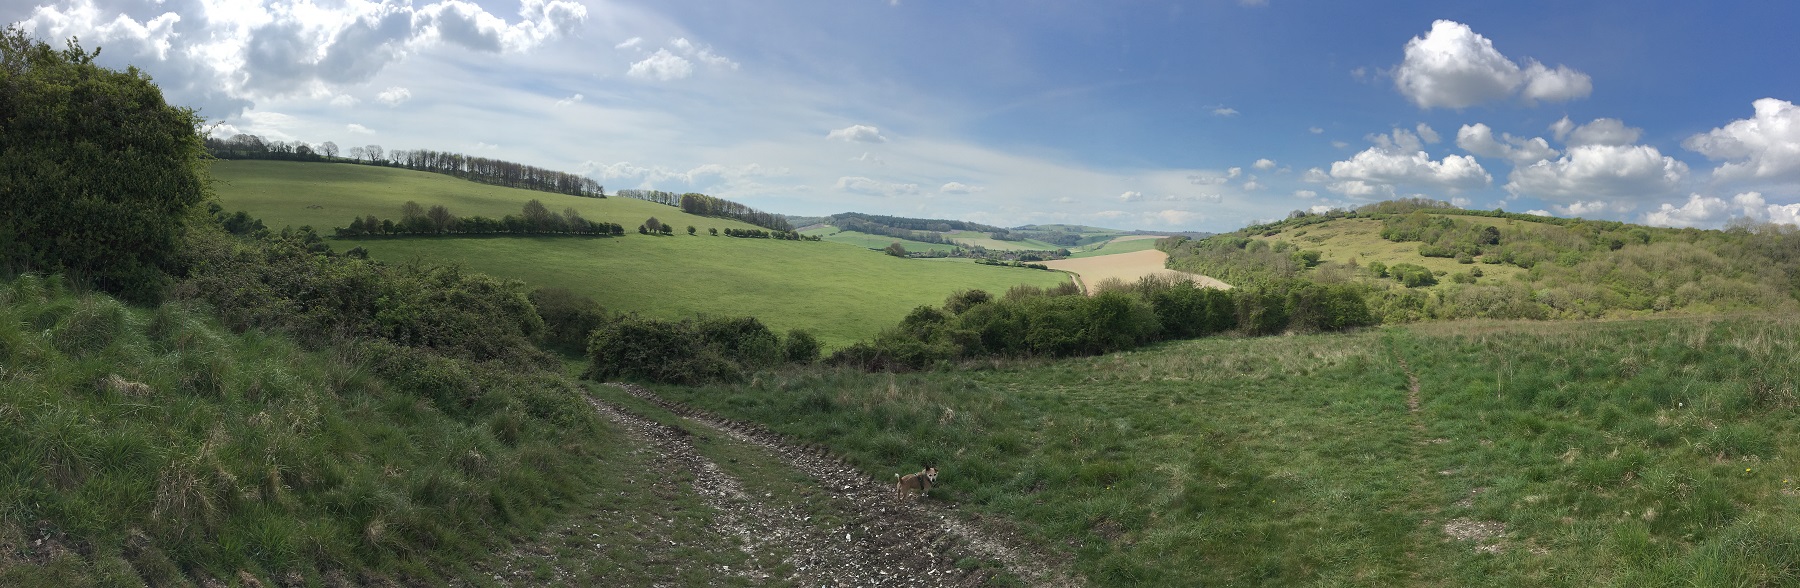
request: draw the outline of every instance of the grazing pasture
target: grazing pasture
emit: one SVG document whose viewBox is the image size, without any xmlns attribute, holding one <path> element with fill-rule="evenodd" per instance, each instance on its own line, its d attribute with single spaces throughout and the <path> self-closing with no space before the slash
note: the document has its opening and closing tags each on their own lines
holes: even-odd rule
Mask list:
<svg viewBox="0 0 1800 588">
<path fill-rule="evenodd" d="M 523 281 L 530 287 L 562 287 L 593 298 L 608 310 L 675 319 L 701 314 L 756 317 L 778 331 L 801 328 L 813 331 L 828 350 L 868 337 L 896 323 L 917 305 L 938 305 L 953 291 L 978 288 L 999 294 L 1016 285 L 1054 286 L 1066 278 L 1057 273 L 977 264 L 965 259 L 899 259 L 875 251 L 829 243 L 709 236 L 706 228 L 756 228 L 739 221 L 690 216 L 673 207 L 624 198 L 593 199 L 492 186 L 429 173 L 357 165 L 226 160 L 215 164 L 220 200 L 228 210 L 247 210 L 273 227 L 311 225 L 325 232 L 359 214 L 398 215 L 399 204 L 412 199 L 424 205 L 444 203 L 456 214 L 515 215 L 526 200 L 539 199 L 553 211 L 575 206 L 587 219 L 624 223 L 628 234 L 615 238 L 559 237 L 421 237 L 332 241 L 338 251 L 362 245 L 373 258 L 391 262 L 455 263 L 474 271 Z M 650 215 L 677 227 L 675 236 L 643 236 L 632 230 Z M 699 227 L 698 237 L 685 234 L 687 224 Z"/>
</svg>

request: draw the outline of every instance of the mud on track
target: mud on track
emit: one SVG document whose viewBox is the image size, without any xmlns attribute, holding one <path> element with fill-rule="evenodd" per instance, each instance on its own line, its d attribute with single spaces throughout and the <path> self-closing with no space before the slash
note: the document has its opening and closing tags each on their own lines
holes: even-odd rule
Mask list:
<svg viewBox="0 0 1800 588">
<path fill-rule="evenodd" d="M 814 478 L 845 511 L 859 514 L 842 528 L 818 529 L 759 503 L 754 496 L 745 496 L 735 480 L 694 451 L 684 433 L 590 398 L 600 412 L 674 457 L 678 456 L 694 470 L 697 487 L 719 511 L 720 531 L 742 537 L 745 550 L 772 548 L 788 552 L 794 578 L 782 578 L 806 586 L 981 586 L 990 580 L 985 569 L 966 570 L 953 564 L 964 557 L 996 562 L 1030 586 L 1069 587 L 1084 585 L 1062 567 L 1030 549 L 1000 521 L 966 520 L 931 500 L 894 501 L 892 480 L 873 480 L 818 447 L 797 445 L 757 425 L 734 422 L 665 401 L 648 390 L 628 384 L 613 384 L 630 394 L 736 440 L 768 451 L 790 466 Z"/>
</svg>

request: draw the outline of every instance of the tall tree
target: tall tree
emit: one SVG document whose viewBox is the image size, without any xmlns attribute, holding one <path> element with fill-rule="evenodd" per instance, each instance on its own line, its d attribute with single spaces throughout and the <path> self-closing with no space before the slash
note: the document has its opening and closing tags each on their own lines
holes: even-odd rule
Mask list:
<svg viewBox="0 0 1800 588">
<path fill-rule="evenodd" d="M 326 141 L 320 145 L 319 151 L 327 158 L 336 158 L 339 152 L 338 146 L 334 142 Z"/>
<path fill-rule="evenodd" d="M 100 51 L 86 52 L 71 38 L 66 49 L 56 50 L 14 26 L 0 33 L 0 211 L 0 269 L 5 273 L 24 271 L 63 272 L 73 279 L 137 302 L 158 300 L 176 267 L 175 250 L 191 214 L 205 198 L 207 179 L 203 136 L 197 131 L 202 120 L 193 110 L 169 105 L 150 78 L 134 68 L 118 71 L 102 68 L 92 61 Z"/>
</svg>

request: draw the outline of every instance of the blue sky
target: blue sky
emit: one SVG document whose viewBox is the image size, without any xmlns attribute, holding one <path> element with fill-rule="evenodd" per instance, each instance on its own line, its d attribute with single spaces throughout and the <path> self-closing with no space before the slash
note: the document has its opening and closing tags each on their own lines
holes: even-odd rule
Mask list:
<svg viewBox="0 0 1800 588">
<path fill-rule="evenodd" d="M 1281 1 L 1146 2 L 850 0 L 774 1 L 422 0 L 411 2 L 247 0 L 29 0 L 0 6 L 0 21 L 19 23 L 43 40 L 78 36 L 110 66 L 136 65 L 153 75 L 173 102 L 199 107 L 218 134 L 253 133 L 279 140 L 459 151 L 589 174 L 611 189 L 638 188 L 707 192 L 778 213 L 821 214 L 849 211 L 965 219 L 1002 225 L 1059 222 L 1157 230 L 1228 230 L 1297 210 L 1348 207 L 1395 197 L 1424 196 L 1472 207 L 1713 228 L 1735 218 L 1800 223 L 1800 54 L 1792 41 L 1800 6 L 1790 2 L 1313 2 Z"/>
</svg>

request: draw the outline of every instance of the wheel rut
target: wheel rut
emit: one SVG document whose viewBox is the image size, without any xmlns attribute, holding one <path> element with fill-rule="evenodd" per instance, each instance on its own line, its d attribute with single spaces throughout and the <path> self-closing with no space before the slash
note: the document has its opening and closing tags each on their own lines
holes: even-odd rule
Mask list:
<svg viewBox="0 0 1800 588">
<path fill-rule="evenodd" d="M 872 585 L 919 586 L 985 586 L 990 578 L 986 568 L 971 570 L 955 567 L 954 562 L 968 558 L 995 562 L 1029 586 L 1072 587 L 1085 585 L 1063 567 L 1031 549 L 1004 521 L 963 516 L 930 500 L 895 501 L 892 480 L 874 480 L 817 445 L 794 443 L 760 426 L 733 421 L 666 400 L 639 386 L 609 383 L 627 393 L 743 443 L 764 449 L 791 467 L 814 478 L 830 498 L 858 517 L 843 528 L 820 529 L 760 512 L 753 497 L 720 501 L 721 511 L 736 508 L 744 513 L 720 517 L 732 531 L 750 537 L 772 537 L 802 561 L 793 562 L 797 582 L 805 586 Z M 605 415 L 675 451 L 694 452 L 681 433 L 591 398 L 591 402 Z M 772 520 L 779 524 L 773 529 L 750 528 Z"/>
</svg>

